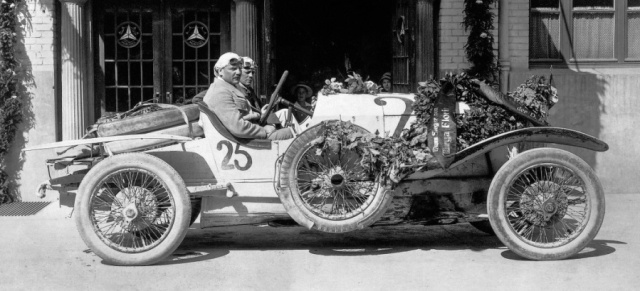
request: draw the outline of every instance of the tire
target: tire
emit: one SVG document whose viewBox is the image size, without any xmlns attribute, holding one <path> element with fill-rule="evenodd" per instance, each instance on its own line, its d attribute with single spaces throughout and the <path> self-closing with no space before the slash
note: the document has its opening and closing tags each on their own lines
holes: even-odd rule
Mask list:
<svg viewBox="0 0 640 291">
<path fill-rule="evenodd" d="M 359 162 L 361 158 L 355 151 L 340 147 L 341 156 L 337 155 L 335 150 L 328 149 L 320 156 L 316 155 L 315 150 L 319 147 L 312 142 L 324 133 L 325 125 L 321 124 L 307 130 L 297 137 L 285 153 L 280 171 L 280 185 L 279 196 L 287 212 L 298 224 L 324 232 L 337 233 L 342 233 L 364 228 L 376 222 L 384 213 L 392 198 L 389 190 L 374 179 L 367 176 Z M 356 126 L 357 131 L 367 132 L 363 128 Z M 327 209 L 330 203 L 331 208 Z"/>
<path fill-rule="evenodd" d="M 75 204 L 75 222 L 80 235 L 88 247 L 107 263 L 117 265 L 148 265 L 156 263 L 171 254 L 179 245 L 185 237 L 191 217 L 191 205 L 184 181 L 172 167 L 157 157 L 141 153 L 128 153 L 107 158 L 98 164 L 89 171 L 78 189 L 79 196 Z"/>
<path fill-rule="evenodd" d="M 540 148 L 530 150 L 520 154 L 508 161 L 497 173 L 490 186 L 488 200 L 488 210 L 491 226 L 500 240 L 513 252 L 525 258 L 536 260 L 558 260 L 571 257 L 583 249 L 597 234 L 603 222 L 605 211 L 605 200 L 602 187 L 597 177 L 588 164 L 575 155 L 563 150 L 551 148 Z"/>
<path fill-rule="evenodd" d="M 484 220 L 480 221 L 473 221 L 468 223 L 478 230 L 483 232 L 487 234 L 495 236 L 496 235 L 495 232 L 491 226 L 491 224 L 489 220 Z"/>
</svg>

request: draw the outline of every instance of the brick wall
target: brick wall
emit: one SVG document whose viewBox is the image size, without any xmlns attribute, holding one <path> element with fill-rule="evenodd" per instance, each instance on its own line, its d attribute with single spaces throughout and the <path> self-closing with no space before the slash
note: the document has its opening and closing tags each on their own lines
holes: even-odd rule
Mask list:
<svg viewBox="0 0 640 291">
<path fill-rule="evenodd" d="M 54 71 L 54 49 L 55 37 L 54 33 L 55 23 L 55 0 L 27 0 L 28 9 L 26 15 L 19 15 L 19 17 L 24 29 L 20 37 L 24 43 L 24 47 L 18 46 L 16 52 L 18 57 L 22 63 L 28 66 L 30 64 L 33 71 Z"/>
<path fill-rule="evenodd" d="M 510 60 L 512 69 L 528 69 L 529 53 L 529 0 L 509 0 L 509 38 Z"/>
<path fill-rule="evenodd" d="M 55 73 L 54 58 L 58 53 L 54 51 L 55 37 L 55 4 L 55 0 L 26 0 L 26 9 L 20 10 L 19 19 L 21 28 L 18 32 L 18 42 L 15 48 L 17 58 L 21 63 L 21 67 L 25 75 L 24 83 L 27 89 L 27 96 L 23 96 L 25 119 L 20 125 L 19 131 L 10 151 L 5 158 L 7 172 L 10 176 L 12 187 L 17 190 L 16 194 L 20 200 L 27 201 L 40 200 L 34 196 L 36 186 L 48 177 L 45 164 L 45 160 L 53 155 L 51 151 L 38 151 L 20 152 L 26 147 L 49 143 L 56 141 L 56 126 Z M 57 199 L 58 195 L 50 195 L 45 199 L 52 200 Z"/>
<path fill-rule="evenodd" d="M 470 67 L 470 65 L 467 61 L 464 46 L 467 41 L 468 33 L 462 25 L 463 19 L 464 0 L 448 0 L 446 1 L 441 1 L 439 15 L 439 70 L 441 75 L 447 72 L 456 72 Z M 492 10 L 496 16 L 494 22 L 495 29 L 492 32 L 494 36 L 495 44 L 494 46 L 497 57 L 498 37 L 498 7 L 496 2 L 495 6 Z"/>
</svg>

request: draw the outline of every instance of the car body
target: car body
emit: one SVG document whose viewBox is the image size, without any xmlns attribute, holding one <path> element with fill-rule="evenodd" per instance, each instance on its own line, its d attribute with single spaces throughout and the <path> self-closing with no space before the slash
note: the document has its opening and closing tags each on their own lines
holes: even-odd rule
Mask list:
<svg viewBox="0 0 640 291">
<path fill-rule="evenodd" d="M 393 188 L 368 180 L 342 180 L 348 174 L 339 166 L 317 171 L 313 181 L 345 195 L 350 191 L 340 187 L 348 182 L 369 187 L 362 196 L 365 201 L 353 209 L 333 210 L 338 198 L 334 195 L 330 213 L 323 213 L 324 204 L 317 208 L 309 207 L 309 202 L 298 197 L 316 188 L 296 187 L 296 177 L 302 176 L 302 157 L 311 156 L 312 140 L 330 122 L 350 121 L 362 130 L 382 136 L 398 135 L 416 119 L 412 112 L 413 94 L 383 93 L 377 95 L 361 94 L 319 94 L 313 116 L 300 123 L 302 131 L 292 140 L 244 140 L 233 137 L 206 106 L 201 104 L 200 122 L 204 138 L 187 138 L 154 133 L 72 141 L 40 146 L 28 150 L 87 144 L 100 144 L 104 148 L 101 155 L 67 162 L 67 167 L 78 167 L 82 169 L 50 179 L 39 188 L 40 193 L 48 186 L 62 191 L 77 191 L 76 206 L 76 223 L 83 239 L 99 255 L 110 263 L 128 265 L 152 264 L 164 258 L 179 245 L 189 224 L 200 214 L 200 227 L 266 223 L 294 218 L 298 224 L 321 231 L 344 232 L 372 225 L 404 223 L 439 224 L 470 222 L 487 232 L 498 229 L 498 235 L 506 243 L 514 241 L 514 229 L 500 225 L 510 223 L 504 208 L 504 193 L 494 189 L 518 177 L 505 176 L 512 171 L 504 169 L 527 164 L 529 152 L 519 158 L 508 158 L 507 146 L 528 143 L 557 143 L 604 151 L 609 146 L 595 138 L 567 129 L 548 127 L 529 128 L 506 133 L 483 141 L 455 154 L 450 166 L 412 174 Z M 560 248 L 560 254 L 547 251 L 544 247 L 518 251 L 522 244 L 509 245 L 523 256 L 536 259 L 546 259 L 570 256 L 584 247 L 584 242 L 592 239 L 601 223 L 604 204 L 599 202 L 602 190 L 596 177 L 577 160 L 577 165 L 545 162 L 566 172 L 555 169 L 546 176 L 559 179 L 571 176 L 576 172 L 583 184 L 593 186 L 580 188 L 580 195 L 589 195 L 587 211 L 597 220 L 595 225 L 584 223 L 588 232 L 566 251 Z M 136 141 L 163 138 L 174 143 L 129 153 L 112 154 L 107 143 L 115 139 Z M 545 219 L 563 220 L 566 207 L 573 207 L 570 194 L 550 194 L 549 190 L 535 195 L 545 198 L 546 206 L 555 212 L 545 214 Z M 547 154 L 565 156 L 554 149 L 541 149 L 530 153 L 543 157 Z M 105 234 L 100 225 L 106 221 L 113 228 L 121 229 L 117 234 Z M 126 178 L 139 174 L 154 181 L 155 189 L 137 178 Z M 506 208 L 530 202 L 519 198 L 506 204 Z M 126 187 L 118 184 L 127 179 L 134 181 Z M 552 166 L 536 166 L 538 173 Z M 557 193 L 563 186 L 557 183 L 552 187 Z M 161 196 L 154 194 L 157 188 L 164 189 Z M 157 227 L 156 234 L 143 234 Z M 124 245 L 123 241 L 130 240 L 132 245 Z M 532 191 L 529 185 L 523 195 Z M 350 203 L 342 196 L 343 205 Z M 528 182 L 537 186 L 543 182 Z M 153 227 L 147 225 L 165 221 Z M 503 180 L 496 186 L 496 178 Z M 351 162 L 350 166 L 357 167 L 357 163 Z M 490 227 L 487 217 L 492 219 Z"/>
</svg>

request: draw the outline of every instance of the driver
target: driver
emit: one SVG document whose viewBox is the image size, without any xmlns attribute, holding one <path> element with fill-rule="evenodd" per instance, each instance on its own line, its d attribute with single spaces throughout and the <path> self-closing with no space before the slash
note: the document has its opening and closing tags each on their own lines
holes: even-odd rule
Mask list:
<svg viewBox="0 0 640 291">
<path fill-rule="evenodd" d="M 242 73 L 243 59 L 235 53 L 229 52 L 220 56 L 214 67 L 214 73 L 216 77 L 205 95 L 203 100 L 207 105 L 218 117 L 224 126 L 228 129 L 230 133 L 239 138 L 282 140 L 293 138 L 294 134 L 290 128 L 277 129 L 271 125 L 260 126 L 254 116 L 257 112 L 253 111 L 244 93 L 238 87 Z"/>
</svg>

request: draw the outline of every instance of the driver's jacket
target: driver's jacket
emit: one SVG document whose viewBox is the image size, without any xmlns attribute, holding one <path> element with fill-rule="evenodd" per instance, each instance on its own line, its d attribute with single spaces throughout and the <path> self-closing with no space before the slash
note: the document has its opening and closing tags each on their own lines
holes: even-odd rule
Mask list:
<svg viewBox="0 0 640 291">
<path fill-rule="evenodd" d="M 216 115 L 231 134 L 239 138 L 258 139 L 267 139 L 267 134 L 264 128 L 242 118 L 252 111 L 249 103 L 244 94 L 236 87 L 220 78 L 216 78 L 208 90 L 203 100 Z"/>
</svg>

